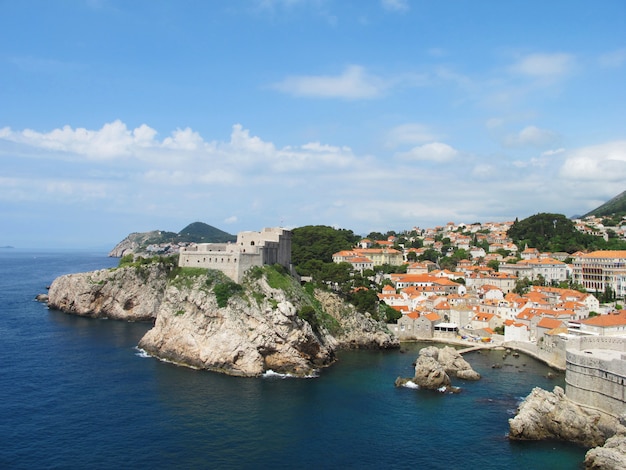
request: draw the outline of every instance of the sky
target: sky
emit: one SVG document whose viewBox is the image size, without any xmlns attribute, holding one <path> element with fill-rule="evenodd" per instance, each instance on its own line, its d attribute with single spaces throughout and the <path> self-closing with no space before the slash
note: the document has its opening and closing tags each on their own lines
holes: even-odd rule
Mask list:
<svg viewBox="0 0 626 470">
<path fill-rule="evenodd" d="M 622 0 L 223 0 L 57 0 L 0 0 L 0 247 L 112 247 L 130 233 L 157 230 L 177 231 L 198 220 L 230 233 L 279 226 L 329 225 L 362 234 L 432 227 L 444 224 L 509 221 L 548 211 L 571 216 L 583 214 L 626 190 L 626 3 Z"/>
</svg>

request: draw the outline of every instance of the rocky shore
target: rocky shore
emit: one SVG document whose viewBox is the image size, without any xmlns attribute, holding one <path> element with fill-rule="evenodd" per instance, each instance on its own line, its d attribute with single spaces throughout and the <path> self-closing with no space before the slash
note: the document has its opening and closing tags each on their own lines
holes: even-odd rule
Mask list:
<svg viewBox="0 0 626 470">
<path fill-rule="evenodd" d="M 555 387 L 551 393 L 536 386 L 521 404 L 515 417 L 509 420 L 509 438 L 515 440 L 535 440 L 556 439 L 575 443 L 592 449 L 588 452 L 585 461 L 585 468 L 598 470 L 621 469 L 626 468 L 626 429 L 623 422 L 606 414 L 583 407 L 568 399 L 561 387 Z"/>
<path fill-rule="evenodd" d="M 336 350 L 343 348 L 398 348 L 399 343 L 383 324 L 357 312 L 332 293 L 318 291 L 312 297 L 291 277 L 282 274 L 280 288 L 270 286 L 266 273 L 259 271 L 240 284 L 234 283 L 217 271 L 198 270 L 185 272 L 159 263 L 62 276 L 54 280 L 48 292 L 48 307 L 77 315 L 133 321 L 154 321 L 154 327 L 139 341 L 139 347 L 155 357 L 185 366 L 241 376 L 258 376 L 268 371 L 303 376 L 314 374 L 318 369 L 334 363 Z"/>
</svg>

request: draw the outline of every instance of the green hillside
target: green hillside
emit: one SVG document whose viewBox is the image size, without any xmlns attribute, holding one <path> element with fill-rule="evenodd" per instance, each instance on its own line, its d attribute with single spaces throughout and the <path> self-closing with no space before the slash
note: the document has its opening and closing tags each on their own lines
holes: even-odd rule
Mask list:
<svg viewBox="0 0 626 470">
<path fill-rule="evenodd" d="M 591 216 L 591 215 L 599 217 L 613 215 L 621 216 L 626 215 L 626 191 L 625 191 L 593 210 L 584 215 L 583 217 Z"/>
<path fill-rule="evenodd" d="M 237 238 L 236 236 L 228 233 L 202 222 L 193 222 L 180 231 L 177 236 L 176 241 L 180 241 L 200 243 L 214 243 L 235 242 Z"/>
</svg>

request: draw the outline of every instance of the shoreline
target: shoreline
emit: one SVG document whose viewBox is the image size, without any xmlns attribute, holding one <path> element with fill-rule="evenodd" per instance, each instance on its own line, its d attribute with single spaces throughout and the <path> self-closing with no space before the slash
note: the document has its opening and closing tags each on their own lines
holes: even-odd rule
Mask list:
<svg viewBox="0 0 626 470">
<path fill-rule="evenodd" d="M 555 363 L 555 362 L 517 344 L 515 345 L 504 343 L 481 343 L 445 338 L 419 338 L 421 339 L 407 340 L 400 341 L 401 348 L 403 343 L 414 343 L 421 342 L 436 343 L 464 347 L 459 351 L 462 355 L 482 350 L 510 350 L 519 352 L 533 358 L 558 371 L 563 372 L 566 370 L 566 366 Z"/>
</svg>

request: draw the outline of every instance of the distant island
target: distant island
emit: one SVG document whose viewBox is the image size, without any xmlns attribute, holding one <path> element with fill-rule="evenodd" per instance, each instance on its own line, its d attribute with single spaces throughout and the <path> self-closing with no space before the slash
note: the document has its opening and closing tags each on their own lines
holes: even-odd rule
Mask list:
<svg viewBox="0 0 626 470">
<path fill-rule="evenodd" d="M 14 249 L 14 247 L 9 245 L 5 245 L 7 246 L 0 246 L 0 249 Z"/>
</svg>

